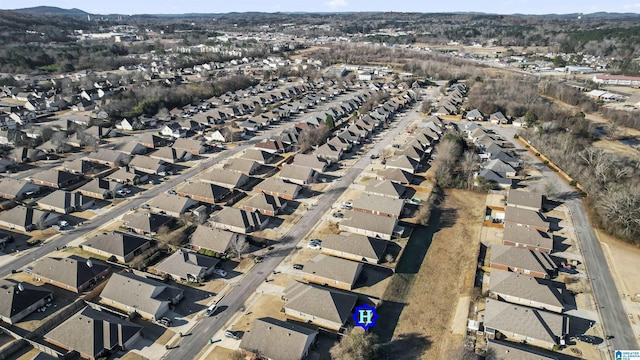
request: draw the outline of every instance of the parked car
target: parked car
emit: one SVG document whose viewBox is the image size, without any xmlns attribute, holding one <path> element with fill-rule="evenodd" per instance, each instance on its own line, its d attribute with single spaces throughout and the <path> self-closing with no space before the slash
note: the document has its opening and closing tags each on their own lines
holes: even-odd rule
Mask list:
<svg viewBox="0 0 640 360">
<path fill-rule="evenodd" d="M 233 331 L 229 330 L 226 330 L 224 334 L 225 337 L 231 338 L 237 340 L 239 339 L 239 335 L 238 332 Z"/>
<path fill-rule="evenodd" d="M 343 214 L 339 212 L 336 212 L 332 214 L 333 217 L 338 218 L 343 218 L 344 216 Z"/>
<path fill-rule="evenodd" d="M 62 220 L 58 222 L 58 225 L 62 227 L 65 227 L 69 225 L 69 224 L 66 220 Z"/>
<path fill-rule="evenodd" d="M 126 192 L 122 189 L 118 189 L 117 191 L 116 189 L 116 194 L 120 195 L 121 196 L 125 196 L 126 194 Z"/>
<path fill-rule="evenodd" d="M 55 224 L 50 227 L 53 229 L 59 231 L 61 230 L 61 227 L 59 225 Z"/>
<path fill-rule="evenodd" d="M 165 193 L 172 195 L 176 195 L 178 193 L 174 190 L 170 189 Z"/>
<path fill-rule="evenodd" d="M 387 159 L 383 159 L 381 162 L 382 165 L 385 165 L 387 161 L 385 160 Z"/>
<path fill-rule="evenodd" d="M 377 159 L 379 156 L 377 154 L 373 154 L 369 156 L 371 157 L 369 158 L 373 159 Z"/>
<path fill-rule="evenodd" d="M 142 204 L 140 207 L 143 209 L 150 209 L 150 205 L 146 204 Z"/>
<path fill-rule="evenodd" d="M 222 277 L 226 277 L 227 276 L 227 272 L 225 270 L 221 269 L 215 269 L 214 272 L 217 276 L 218 275 Z"/>
<path fill-rule="evenodd" d="M 293 268 L 296 270 L 301 270 L 303 269 L 303 265 L 301 264 L 293 264 Z"/>
<path fill-rule="evenodd" d="M 560 267 L 559 266 L 559 271 L 570 274 L 577 274 L 580 273 L 576 270 L 572 268 Z"/>
<path fill-rule="evenodd" d="M 172 323 L 170 319 L 168 317 L 164 317 L 160 319 L 159 318 L 158 323 L 166 327 L 170 327 Z"/>
<path fill-rule="evenodd" d="M 321 248 L 322 247 L 318 244 L 311 243 L 307 245 L 307 248 L 315 250 L 320 250 Z"/>
<path fill-rule="evenodd" d="M 260 256 L 256 256 L 254 259 L 254 263 L 261 263 L 264 259 L 264 258 Z"/>
<path fill-rule="evenodd" d="M 590 335 L 583 335 L 585 334 L 576 336 L 576 339 L 589 344 L 593 344 L 597 343 L 597 337 Z"/>
<path fill-rule="evenodd" d="M 312 244 L 316 244 L 320 245 L 322 244 L 322 240 L 315 238 L 316 239 L 311 239 L 309 242 Z"/>
<path fill-rule="evenodd" d="M 217 304 L 212 304 L 214 305 L 209 306 L 205 312 L 205 316 L 212 316 L 215 312 Z"/>
</svg>

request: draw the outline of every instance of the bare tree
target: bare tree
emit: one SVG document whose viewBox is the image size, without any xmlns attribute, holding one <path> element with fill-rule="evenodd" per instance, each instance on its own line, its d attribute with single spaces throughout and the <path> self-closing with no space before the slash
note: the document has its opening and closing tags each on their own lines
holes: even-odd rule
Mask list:
<svg viewBox="0 0 640 360">
<path fill-rule="evenodd" d="M 249 251 L 250 245 L 247 241 L 246 237 L 244 236 L 237 236 L 230 242 L 229 247 L 229 251 L 237 257 L 242 259 L 242 255 Z"/>
<path fill-rule="evenodd" d="M 351 328 L 346 331 L 341 340 L 330 349 L 330 352 L 332 359 L 343 360 L 368 360 L 375 359 L 377 355 L 379 347 L 377 337 L 374 333 L 364 331 L 360 328 Z"/>
</svg>

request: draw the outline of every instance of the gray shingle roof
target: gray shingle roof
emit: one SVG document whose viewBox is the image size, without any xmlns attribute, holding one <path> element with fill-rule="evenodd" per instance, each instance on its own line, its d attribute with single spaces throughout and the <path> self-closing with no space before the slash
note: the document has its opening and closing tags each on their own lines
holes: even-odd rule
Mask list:
<svg viewBox="0 0 640 360">
<path fill-rule="evenodd" d="M 569 320 L 561 315 L 557 314 L 491 299 L 487 299 L 486 304 L 484 320 L 484 324 L 485 328 L 491 328 L 503 332 L 508 336 L 514 333 L 520 335 L 536 339 L 554 343 L 558 343 L 558 338 L 563 335 L 565 322 Z"/>
<path fill-rule="evenodd" d="M 35 263 L 32 270 L 33 274 L 41 275 L 41 276 L 72 287 L 77 288 L 94 278 L 105 270 L 111 268 L 107 265 L 103 264 L 92 258 L 87 259 L 73 255 L 66 258 L 57 258 L 47 257 L 40 260 Z"/>
<path fill-rule="evenodd" d="M 403 210 L 404 206 L 404 200 L 398 199 L 392 199 L 388 197 L 383 196 L 364 193 L 358 198 L 353 201 L 353 207 L 356 209 L 362 209 L 400 216 Z"/>
<path fill-rule="evenodd" d="M 304 265 L 303 272 L 309 274 L 323 277 L 345 283 L 351 284 L 355 283 L 360 272 L 362 265 L 361 263 L 336 257 L 318 254 Z"/>
<path fill-rule="evenodd" d="M 392 197 L 399 198 L 405 193 L 406 189 L 403 185 L 393 182 L 389 180 L 373 180 L 365 187 L 365 193 L 387 196 Z"/>
<path fill-rule="evenodd" d="M 184 292 L 183 290 L 151 279 L 145 278 L 129 273 L 114 273 L 109 280 L 101 294 L 102 299 L 107 300 L 112 300 L 130 307 L 151 314 L 161 316 L 159 310 L 174 299 L 181 296 Z"/>
<path fill-rule="evenodd" d="M 45 335 L 45 339 L 50 339 L 72 349 L 95 358 L 105 349 L 112 349 L 118 345 L 123 346 L 130 339 L 142 330 L 142 326 L 132 323 L 110 314 L 95 310 L 89 307 L 85 307 Z"/>
<path fill-rule="evenodd" d="M 236 208 L 228 207 L 223 207 L 223 209 L 212 217 L 211 221 L 218 223 L 232 226 L 247 229 L 253 229 L 260 228 L 264 222 L 268 221 L 268 217 L 256 212 L 250 212 Z"/>
<path fill-rule="evenodd" d="M 89 203 L 94 200 L 93 199 L 86 197 L 81 194 L 77 192 L 70 192 L 57 190 L 37 201 L 39 205 L 45 205 L 57 207 L 65 209 L 71 207 L 80 208 Z"/>
<path fill-rule="evenodd" d="M 237 234 L 224 230 L 216 229 L 203 225 L 198 225 L 193 234 L 191 235 L 189 243 L 193 246 L 197 246 L 220 253 L 224 253 L 228 250 L 230 243 Z"/>
<path fill-rule="evenodd" d="M 306 344 L 311 343 L 310 338 L 314 338 L 318 335 L 317 331 L 288 322 L 281 321 L 273 318 L 261 318 L 255 320 L 250 331 L 245 333 L 240 344 L 240 348 L 265 357 L 270 359 L 287 360 L 299 360 L 304 358 L 307 351 Z"/>
<path fill-rule="evenodd" d="M 0 214 L 0 220 L 17 226 L 26 227 L 33 225 L 37 225 L 40 220 L 42 220 L 44 224 L 50 218 L 60 216 L 56 214 L 48 211 L 44 211 L 31 207 L 19 205 Z"/>
<path fill-rule="evenodd" d="M 356 295 L 350 293 L 318 287 L 297 282 L 294 282 L 284 290 L 287 301 L 284 307 L 306 314 L 338 323 L 344 324 L 350 317 L 358 298 Z"/>
<path fill-rule="evenodd" d="M 507 200 L 507 204 L 517 206 L 524 206 L 536 209 L 542 209 L 543 197 L 541 194 L 535 192 L 531 192 L 520 190 L 516 190 L 512 189 L 508 191 Z"/>
<path fill-rule="evenodd" d="M 517 224 L 520 224 L 542 228 L 548 230 L 550 225 L 546 220 L 543 215 L 539 212 L 522 208 L 518 208 L 510 206 L 505 207 L 505 222 L 513 222 Z"/>
<path fill-rule="evenodd" d="M 266 179 L 254 187 L 254 191 L 276 192 L 282 194 L 293 195 L 300 191 L 301 187 L 299 185 L 286 182 L 283 180 L 275 177 L 271 177 Z"/>
<path fill-rule="evenodd" d="M 201 181 L 208 182 L 221 185 L 221 186 L 237 188 L 241 186 L 246 183 L 249 179 L 249 177 L 241 172 L 236 171 L 228 169 L 223 169 L 215 168 L 217 169 L 212 169 L 201 174 L 200 177 Z"/>
<path fill-rule="evenodd" d="M 189 250 L 179 249 L 170 256 L 158 264 L 156 266 L 156 270 L 165 273 L 179 276 L 182 278 L 188 279 L 192 276 L 198 277 L 203 272 L 214 267 L 219 263 L 218 259 L 203 255 L 197 253 Z"/>
<path fill-rule="evenodd" d="M 553 249 L 554 242 L 552 237 L 545 233 L 533 228 L 528 228 L 523 226 L 519 226 L 511 224 L 506 224 L 505 227 L 503 237 L 503 241 L 509 241 L 547 249 Z"/>
<path fill-rule="evenodd" d="M 490 278 L 489 291 L 499 294 L 508 295 L 528 300 L 532 300 L 543 304 L 547 304 L 563 308 L 564 305 L 560 298 L 561 294 L 557 290 L 557 288 L 553 289 L 548 281 L 516 273 L 497 270 L 491 270 Z"/>
<path fill-rule="evenodd" d="M 557 267 L 548 254 L 534 251 L 524 248 L 518 248 L 510 246 L 500 245 L 495 244 L 491 246 L 490 254 L 491 263 L 506 265 L 512 267 L 516 267 L 542 273 L 546 273 L 555 270 Z"/>
<path fill-rule="evenodd" d="M 110 233 L 103 233 L 95 236 L 84 242 L 83 246 L 88 246 L 115 255 L 124 257 L 138 249 L 150 241 L 149 239 L 118 231 L 114 231 Z"/>
<path fill-rule="evenodd" d="M 0 279 L 0 316 L 9 318 L 21 312 L 41 300 L 52 295 L 52 292 L 45 287 L 38 286 L 34 286 L 28 283 L 19 283 L 23 290 L 20 290 L 18 283 L 4 279 Z"/>
<path fill-rule="evenodd" d="M 413 174 L 404 170 L 396 168 L 388 168 L 378 172 L 378 175 L 384 179 L 392 181 L 403 184 L 410 184 L 413 178 Z"/>
<path fill-rule="evenodd" d="M 123 215 L 122 219 L 124 222 L 126 227 L 147 232 L 154 232 L 158 230 L 161 226 L 172 220 L 171 217 L 159 214 L 143 213 L 131 213 Z"/>
<path fill-rule="evenodd" d="M 350 211 L 350 219 L 346 219 L 341 222 L 343 225 L 357 228 L 376 232 L 378 233 L 391 235 L 393 232 L 397 223 L 397 219 L 391 217 L 375 215 L 357 211 Z"/>
<path fill-rule="evenodd" d="M 279 175 L 279 177 L 287 179 L 301 180 L 305 181 L 314 175 L 315 171 L 314 169 L 310 167 L 302 166 L 291 164 L 287 165 L 284 165 Z"/>
<path fill-rule="evenodd" d="M 520 345 L 514 343 L 501 341 L 489 340 L 487 350 L 495 355 L 497 360 L 559 360 L 556 356 L 539 351 L 534 348 Z"/>
<path fill-rule="evenodd" d="M 197 202 L 189 198 L 184 197 L 165 193 L 161 193 L 149 201 L 148 204 L 150 207 L 160 209 L 172 213 L 181 213 L 188 206 L 197 204 Z"/>
<path fill-rule="evenodd" d="M 282 205 L 286 205 L 286 201 L 276 196 L 273 196 L 261 193 L 254 195 L 242 205 L 260 210 L 272 211 L 276 212 L 284 206 Z"/>
<path fill-rule="evenodd" d="M 364 257 L 377 259 L 378 261 L 382 258 L 387 246 L 387 242 L 383 240 L 372 238 L 357 234 L 337 235 L 339 234 L 329 234 L 323 241 L 322 245 L 323 249 L 328 249 Z"/>
</svg>

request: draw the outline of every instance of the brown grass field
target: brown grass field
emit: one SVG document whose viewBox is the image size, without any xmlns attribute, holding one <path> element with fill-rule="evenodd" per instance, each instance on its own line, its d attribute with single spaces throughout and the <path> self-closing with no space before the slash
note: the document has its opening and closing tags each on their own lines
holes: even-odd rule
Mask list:
<svg viewBox="0 0 640 360">
<path fill-rule="evenodd" d="M 451 323 L 454 318 L 458 297 L 470 295 L 473 301 L 473 281 L 475 273 L 485 201 L 485 195 L 461 190 L 447 190 L 445 194 L 445 199 L 438 210 L 434 210 L 430 227 L 426 233 L 428 239 L 412 239 L 416 240 L 431 241 L 417 273 L 413 277 L 409 274 L 396 274 L 406 279 L 406 286 L 410 288 L 404 300 L 405 304 L 402 309 L 389 346 L 396 359 L 448 359 L 452 351 L 462 345 L 463 336 L 451 334 Z M 428 234 L 433 234 L 433 238 L 429 239 Z"/>
</svg>

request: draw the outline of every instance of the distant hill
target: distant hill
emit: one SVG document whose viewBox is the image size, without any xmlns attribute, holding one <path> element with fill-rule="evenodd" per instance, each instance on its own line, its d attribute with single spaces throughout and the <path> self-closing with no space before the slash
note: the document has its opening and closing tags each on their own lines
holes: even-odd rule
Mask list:
<svg viewBox="0 0 640 360">
<path fill-rule="evenodd" d="M 25 8 L 19 9 L 15 9 L 16 12 L 32 14 L 37 15 L 58 15 L 79 17 L 80 16 L 85 17 L 90 14 L 82 10 L 76 8 L 70 9 L 65 9 L 57 7 L 49 6 L 39 6 L 35 7 Z"/>
</svg>

